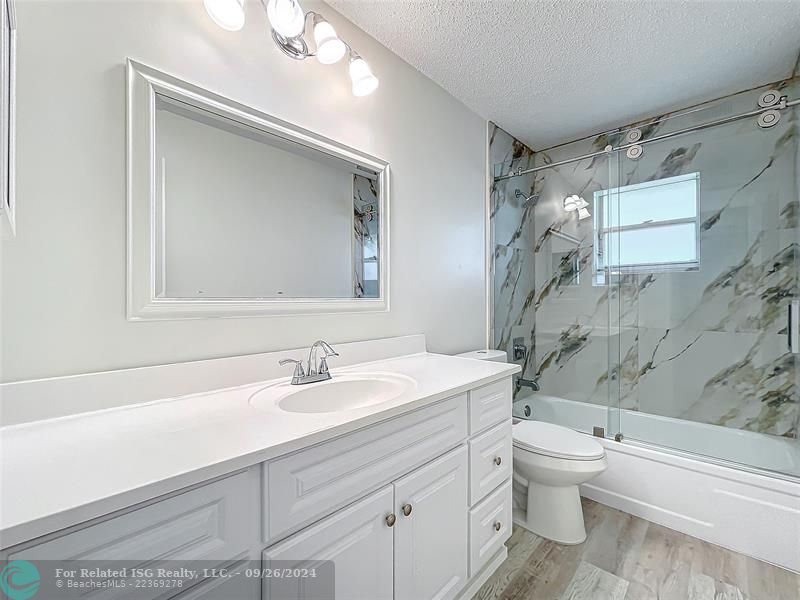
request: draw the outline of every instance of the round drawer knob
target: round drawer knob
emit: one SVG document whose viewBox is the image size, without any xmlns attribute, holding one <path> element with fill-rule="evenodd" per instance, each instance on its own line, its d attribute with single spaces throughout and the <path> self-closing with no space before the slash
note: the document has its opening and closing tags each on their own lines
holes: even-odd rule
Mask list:
<svg viewBox="0 0 800 600">
<path fill-rule="evenodd" d="M 391 527 L 395 524 L 396 520 L 396 516 L 393 514 L 389 514 L 386 518 L 386 524 L 390 527 Z"/>
<path fill-rule="evenodd" d="M 501 530 L 502 526 L 501 521 L 500 523 L 499 521 L 494 523 L 494 529 L 499 532 Z"/>
<path fill-rule="evenodd" d="M 494 458 L 494 464 L 498 466 L 501 465 L 502 461 L 502 457 L 498 456 Z"/>
<path fill-rule="evenodd" d="M 403 515 L 407 517 L 411 515 L 412 510 L 412 506 L 409 504 L 403 504 L 402 509 Z"/>
</svg>

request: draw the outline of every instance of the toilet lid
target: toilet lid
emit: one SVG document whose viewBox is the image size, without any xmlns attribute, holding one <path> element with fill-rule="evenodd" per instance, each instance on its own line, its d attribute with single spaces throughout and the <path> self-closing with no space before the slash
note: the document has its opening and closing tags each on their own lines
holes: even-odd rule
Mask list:
<svg viewBox="0 0 800 600">
<path fill-rule="evenodd" d="M 563 458 L 575 460 L 593 460 L 602 458 L 605 453 L 602 445 L 588 436 L 564 427 L 540 421 L 523 420 L 513 426 L 513 435 L 514 445 L 536 453 L 558 458 Z"/>
</svg>

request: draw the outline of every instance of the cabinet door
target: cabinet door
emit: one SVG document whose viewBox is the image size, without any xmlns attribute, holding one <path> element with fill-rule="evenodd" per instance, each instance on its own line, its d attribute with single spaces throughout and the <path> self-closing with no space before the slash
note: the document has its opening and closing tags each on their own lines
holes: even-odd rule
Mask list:
<svg viewBox="0 0 800 600">
<path fill-rule="evenodd" d="M 386 520 L 393 512 L 393 490 L 390 484 L 351 506 L 343 509 L 264 551 L 262 567 L 266 569 L 314 569 L 316 577 L 304 576 L 293 579 L 263 577 L 263 600 L 331 600 L 393 600 L 393 519 Z M 333 561 L 335 573 L 333 579 L 329 568 L 322 561 Z M 331 579 L 335 580 L 335 594 L 331 587 Z"/>
<path fill-rule="evenodd" d="M 466 446 L 461 446 L 395 482 L 395 511 L 397 518 L 395 528 L 395 600 L 450 599 L 465 586 L 467 575 L 468 536 L 467 483 L 468 461 Z"/>
<path fill-rule="evenodd" d="M 259 587 L 259 578 L 250 575 L 245 571 L 257 567 L 257 563 L 253 561 L 245 561 L 228 567 L 224 577 L 213 578 L 195 586 L 171 599 L 174 600 L 261 600 L 261 595 Z"/>
</svg>

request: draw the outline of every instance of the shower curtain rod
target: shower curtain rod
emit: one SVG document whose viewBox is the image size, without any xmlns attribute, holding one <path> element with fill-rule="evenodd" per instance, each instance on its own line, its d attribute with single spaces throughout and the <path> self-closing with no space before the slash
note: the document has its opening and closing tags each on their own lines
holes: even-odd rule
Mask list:
<svg viewBox="0 0 800 600">
<path fill-rule="evenodd" d="M 520 169 L 512 173 L 494 177 L 495 182 L 574 162 L 628 149 L 633 146 L 642 145 L 671 138 L 677 136 L 732 122 L 757 115 L 770 110 L 783 110 L 800 104 L 800 98 L 792 101 L 769 107 L 756 109 L 748 112 L 720 119 L 703 124 L 659 135 L 651 138 L 614 147 L 608 146 L 603 150 L 556 162 L 524 170 Z"/>
</svg>

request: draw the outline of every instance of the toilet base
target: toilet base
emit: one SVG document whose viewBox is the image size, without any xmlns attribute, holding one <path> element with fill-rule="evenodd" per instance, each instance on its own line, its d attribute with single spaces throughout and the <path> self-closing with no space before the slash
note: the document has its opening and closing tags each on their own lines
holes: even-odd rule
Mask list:
<svg viewBox="0 0 800 600">
<path fill-rule="evenodd" d="M 560 486 L 552 486 L 544 485 L 534 482 L 528 482 L 527 505 L 525 510 L 518 508 L 514 509 L 513 516 L 514 522 L 533 533 L 561 544 L 574 545 L 583 543 L 586 539 L 586 533 L 578 485 Z"/>
</svg>

